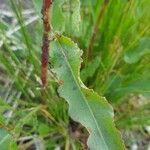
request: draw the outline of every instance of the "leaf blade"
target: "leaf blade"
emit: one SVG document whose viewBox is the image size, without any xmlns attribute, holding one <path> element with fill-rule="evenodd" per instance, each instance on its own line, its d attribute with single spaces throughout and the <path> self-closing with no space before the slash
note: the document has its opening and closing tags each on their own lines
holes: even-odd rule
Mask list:
<svg viewBox="0 0 150 150">
<path fill-rule="evenodd" d="M 63 36 L 58 38 L 57 39 L 53 44 L 53 50 L 51 53 L 52 65 L 53 63 L 54 67 L 52 71 L 57 75 L 58 79 L 62 81 L 62 85 L 59 87 L 58 91 L 60 96 L 64 98 L 69 104 L 69 113 L 72 118 L 76 121 L 81 123 L 82 125 L 86 127 L 90 134 L 88 141 L 88 145 L 91 150 L 100 150 L 98 149 L 107 150 L 121 150 L 125 149 L 122 143 L 120 135 L 118 134 L 113 122 L 112 117 L 113 119 L 113 110 L 112 108 L 105 99 L 106 98 L 101 97 L 92 90 L 88 89 L 82 82 L 79 76 L 79 71 L 81 63 L 81 59 L 82 51 L 78 48 L 76 44 L 74 43 L 69 39 Z"/>
</svg>

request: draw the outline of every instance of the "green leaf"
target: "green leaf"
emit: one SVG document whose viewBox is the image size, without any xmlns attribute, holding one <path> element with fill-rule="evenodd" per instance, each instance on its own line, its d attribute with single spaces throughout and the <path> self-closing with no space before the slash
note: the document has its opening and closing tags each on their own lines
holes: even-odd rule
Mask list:
<svg viewBox="0 0 150 150">
<path fill-rule="evenodd" d="M 124 76 L 122 75 L 115 75 L 117 74 L 110 76 L 109 80 L 104 84 L 110 85 L 105 93 L 105 97 L 106 95 L 107 99 L 110 99 L 112 103 L 120 103 L 124 100 L 126 100 L 125 97 L 131 93 L 137 94 L 141 94 L 150 97 L 150 79 L 150 75 L 146 72 L 144 72 L 139 75 L 137 73 L 135 74 L 132 73 L 133 77 L 130 76 L 132 75 L 125 74 Z"/>
<path fill-rule="evenodd" d="M 86 68 L 84 68 L 81 72 L 81 78 L 83 82 L 85 81 L 90 77 L 92 77 L 98 68 L 100 64 L 100 57 L 96 56 L 98 57 L 96 57 L 90 62 L 89 63 Z"/>
<path fill-rule="evenodd" d="M 5 111 L 11 108 L 5 101 L 0 98 L 0 114 L 1 114 Z"/>
<path fill-rule="evenodd" d="M 146 54 L 150 54 L 150 39 L 149 37 L 146 37 L 142 38 L 139 42 L 139 43 L 136 47 L 129 50 L 124 57 L 124 60 L 128 63 L 135 63 L 141 59 L 141 57 L 145 55 Z"/>
<path fill-rule="evenodd" d="M 3 129 L 0 129 L 0 149 L 3 150 L 17 150 L 17 148 L 16 144 L 13 140 L 11 136 L 8 132 Z"/>
<path fill-rule="evenodd" d="M 34 6 L 36 11 L 38 12 L 41 17 L 41 11 L 42 5 L 42 1 L 36 0 L 32 0 Z"/>
<path fill-rule="evenodd" d="M 79 75 L 79 71 L 81 64 L 81 59 L 82 51 L 78 48 L 77 44 L 76 44 L 69 39 L 63 36 L 57 38 L 55 42 L 52 43 L 53 49 L 51 52 L 51 58 L 53 67 L 52 72 L 56 73 L 57 77 L 62 83 L 58 89 L 59 95 L 65 99 L 69 104 L 69 113 L 72 118 L 76 121 L 81 123 L 87 129 L 90 134 L 87 144 L 91 150 L 124 150 L 125 148 L 121 139 L 120 135 L 115 127 L 113 120 L 114 113 L 112 108 L 109 104 L 104 97 L 101 97 L 96 93 L 92 90 L 87 88 L 82 82 Z"/>
<path fill-rule="evenodd" d="M 79 31 L 80 21 L 81 21 L 80 14 L 80 1 L 78 0 L 70 1 L 72 0 L 56 0 L 53 2 L 52 17 L 52 25 L 54 30 L 57 30 L 61 32 L 65 32 L 63 31 L 69 32 L 69 34 L 72 34 L 77 35 L 75 34 Z"/>
<path fill-rule="evenodd" d="M 50 133 L 50 129 L 49 125 L 42 123 L 40 123 L 38 129 L 39 134 L 43 136 L 44 135 L 48 134 L 49 131 Z"/>
<path fill-rule="evenodd" d="M 63 13 L 62 7 L 64 2 L 66 1 L 64 0 L 56 0 L 53 2 L 52 13 L 52 25 L 54 30 L 59 30 L 57 31 L 63 32 L 65 29 L 65 19 Z"/>
</svg>

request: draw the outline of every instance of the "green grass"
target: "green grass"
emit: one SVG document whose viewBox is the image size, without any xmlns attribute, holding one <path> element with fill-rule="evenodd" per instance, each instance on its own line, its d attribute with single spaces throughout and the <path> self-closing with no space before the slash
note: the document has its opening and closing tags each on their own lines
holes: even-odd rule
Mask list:
<svg viewBox="0 0 150 150">
<path fill-rule="evenodd" d="M 75 32 L 76 23 L 79 23 L 69 11 L 74 7 L 62 1 L 55 0 L 53 6 L 52 25 L 53 33 L 58 32 L 72 38 L 84 52 L 83 57 L 83 62 L 81 68 L 81 75 L 82 79 L 87 86 L 94 89 L 97 93 L 105 97 L 114 106 L 116 125 L 120 130 L 133 132 L 138 131 L 146 137 L 149 135 L 145 131 L 145 127 L 150 125 L 149 111 L 150 109 L 150 63 L 149 59 L 150 55 L 150 28 L 149 21 L 150 17 L 149 10 L 150 0 L 144 0 L 137 1 L 131 0 L 110 0 L 101 18 L 100 24 L 95 24 L 103 4 L 103 0 L 81 0 L 81 18 L 79 31 Z M 32 145 L 37 140 L 42 145 L 49 150 L 59 147 L 65 147 L 65 150 L 75 150 L 81 149 L 85 143 L 81 139 L 87 139 L 87 132 L 79 125 L 75 125 L 75 132 L 72 128 L 73 124 L 68 115 L 68 105 L 59 96 L 57 90 L 59 81 L 51 71 L 51 63 L 49 64 L 48 81 L 48 86 L 46 90 L 42 92 L 40 77 L 40 68 L 42 37 L 43 29 L 40 11 L 42 3 L 38 0 L 31 2 L 28 9 L 18 0 L 8 0 L 7 5 L 10 16 L 0 14 L 0 114 L 0 133 L 6 131 L 5 135 L 11 135 L 15 138 L 9 140 L 9 137 L 5 139 L 10 141 L 10 145 L 14 145 L 13 150 L 17 149 L 14 143 L 22 137 L 35 136 L 31 138 L 30 142 L 26 143 L 20 142 L 19 147 L 26 149 Z M 92 35 L 93 28 L 97 25 L 97 31 L 95 40 L 92 46 L 90 60 L 86 56 Z M 126 141 L 126 145 L 133 143 Z M 5 144 L 0 141 L 0 145 Z M 4 150 L 9 148 L 4 148 Z"/>
</svg>

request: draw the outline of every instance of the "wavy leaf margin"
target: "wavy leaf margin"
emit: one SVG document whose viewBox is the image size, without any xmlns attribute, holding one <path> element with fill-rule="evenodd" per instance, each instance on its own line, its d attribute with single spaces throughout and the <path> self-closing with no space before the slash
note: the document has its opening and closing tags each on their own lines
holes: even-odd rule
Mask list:
<svg viewBox="0 0 150 150">
<path fill-rule="evenodd" d="M 59 95 L 67 101 L 69 105 L 69 113 L 72 119 L 80 123 L 85 126 L 89 133 L 90 134 L 87 143 L 91 150 L 125 150 L 125 147 L 119 133 L 115 127 L 113 120 L 114 115 L 113 110 L 111 106 L 104 97 L 99 96 L 98 94 L 91 89 L 88 89 L 82 82 L 80 78 L 80 68 L 82 60 L 81 58 L 82 52 L 75 43 L 65 36 L 58 37 L 52 44 L 51 60 L 53 67 L 52 71 L 56 74 L 57 78 L 62 82 L 58 89 Z"/>
</svg>

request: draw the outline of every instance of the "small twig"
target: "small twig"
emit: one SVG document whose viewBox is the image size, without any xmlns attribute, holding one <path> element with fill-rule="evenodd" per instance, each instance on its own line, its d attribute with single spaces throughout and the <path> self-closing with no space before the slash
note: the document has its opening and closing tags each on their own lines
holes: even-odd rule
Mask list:
<svg viewBox="0 0 150 150">
<path fill-rule="evenodd" d="M 52 3 L 52 0 L 43 0 L 43 5 L 41 13 L 42 13 L 43 17 L 43 24 L 44 28 L 43 39 L 42 51 L 41 62 L 41 79 L 43 87 L 45 87 L 47 83 L 47 76 L 48 60 L 48 51 L 50 42 L 48 37 L 48 33 L 51 31 L 50 24 L 50 17 L 49 19 L 50 15 L 49 17 L 50 8 Z"/>
<path fill-rule="evenodd" d="M 109 0 L 104 0 L 104 1 L 100 9 L 98 16 L 96 20 L 96 22 L 93 29 L 92 35 L 90 40 L 89 45 L 87 49 L 86 58 L 86 64 L 91 58 L 93 45 L 94 45 L 96 39 L 99 26 L 99 25 L 101 22 L 103 16 L 105 12 L 107 6 L 109 2 Z"/>
</svg>

